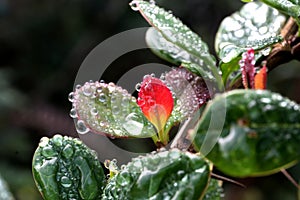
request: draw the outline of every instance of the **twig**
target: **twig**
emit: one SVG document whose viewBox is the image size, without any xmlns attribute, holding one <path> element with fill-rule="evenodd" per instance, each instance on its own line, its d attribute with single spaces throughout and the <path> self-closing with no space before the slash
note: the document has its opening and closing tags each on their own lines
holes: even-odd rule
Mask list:
<svg viewBox="0 0 300 200">
<path fill-rule="evenodd" d="M 288 180 L 299 190 L 300 190 L 300 187 L 293 177 L 284 169 L 281 169 L 281 171 Z"/>
</svg>

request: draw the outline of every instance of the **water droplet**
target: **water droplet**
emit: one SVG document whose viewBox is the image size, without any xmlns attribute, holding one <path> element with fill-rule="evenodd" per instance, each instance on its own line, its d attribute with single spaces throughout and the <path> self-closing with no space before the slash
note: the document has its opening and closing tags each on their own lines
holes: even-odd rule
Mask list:
<svg viewBox="0 0 300 200">
<path fill-rule="evenodd" d="M 137 11 L 139 11 L 138 2 L 138 0 L 134 0 L 130 3 L 129 4 L 132 9 L 132 10 Z"/>
<path fill-rule="evenodd" d="M 42 137 L 40 140 L 39 145 L 40 147 L 44 147 L 48 144 L 49 140 L 49 138 L 47 137 Z"/>
<path fill-rule="evenodd" d="M 52 139 L 53 144 L 57 146 L 61 146 L 63 142 L 63 137 L 60 135 L 54 135 Z"/>
<path fill-rule="evenodd" d="M 99 101 L 103 103 L 106 102 L 107 98 L 105 94 L 103 93 L 102 92 L 99 96 Z"/>
<path fill-rule="evenodd" d="M 259 100 L 263 103 L 267 103 L 265 104 L 271 103 L 271 99 L 269 98 L 262 98 Z"/>
<path fill-rule="evenodd" d="M 71 145 L 69 144 L 67 144 L 64 148 L 62 152 L 62 155 L 66 158 L 68 159 L 69 158 L 73 155 L 74 151 Z"/>
<path fill-rule="evenodd" d="M 62 176 L 60 180 L 61 181 L 61 185 L 64 187 L 68 188 L 72 186 L 72 182 L 68 177 L 64 176 Z"/>
<path fill-rule="evenodd" d="M 75 87 L 77 90 L 81 88 L 81 85 L 79 84 L 78 83 Z"/>
<path fill-rule="evenodd" d="M 88 133 L 90 129 L 86 127 L 84 121 L 82 120 L 78 120 L 76 124 L 76 129 L 79 134 L 84 134 Z"/>
<path fill-rule="evenodd" d="M 90 86 L 91 85 L 86 85 L 83 89 L 83 94 L 86 96 L 91 96 L 93 91 L 92 90 Z"/>
<path fill-rule="evenodd" d="M 131 135 L 137 136 L 140 135 L 143 129 L 144 125 L 140 120 L 137 114 L 135 113 L 130 113 L 125 119 L 125 123 L 123 124 L 123 128 Z"/>
<path fill-rule="evenodd" d="M 119 185 L 124 187 L 125 186 L 129 184 L 131 180 L 131 179 L 128 172 L 124 171 L 126 172 L 122 172 L 117 178 L 117 180 L 116 180 Z"/>
<path fill-rule="evenodd" d="M 95 107 L 90 110 L 91 115 L 96 116 L 98 113 L 98 111 Z"/>
<path fill-rule="evenodd" d="M 74 92 L 71 92 L 70 94 L 69 92 L 68 99 L 70 102 L 74 102 L 75 96 L 74 97 Z"/>
<path fill-rule="evenodd" d="M 57 154 L 57 153 L 51 146 L 47 146 L 45 147 L 44 147 L 42 151 L 42 155 L 46 157 L 46 158 L 50 158 L 56 156 Z"/>
<path fill-rule="evenodd" d="M 138 82 L 135 86 L 136 91 L 138 91 L 139 92 L 141 88 L 141 84 L 139 83 Z"/>
<path fill-rule="evenodd" d="M 75 118 L 79 117 L 78 116 L 75 108 L 72 108 L 70 111 L 69 115 L 71 116 L 69 117 Z"/>
<path fill-rule="evenodd" d="M 288 103 L 284 101 L 282 102 L 280 102 L 279 106 L 282 107 L 286 107 Z"/>
</svg>

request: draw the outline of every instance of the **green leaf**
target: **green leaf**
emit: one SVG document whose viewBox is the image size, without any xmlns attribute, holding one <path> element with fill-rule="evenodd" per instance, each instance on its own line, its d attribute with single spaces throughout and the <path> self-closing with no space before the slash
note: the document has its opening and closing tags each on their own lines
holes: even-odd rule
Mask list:
<svg viewBox="0 0 300 200">
<path fill-rule="evenodd" d="M 161 58 L 167 61 L 176 65 L 180 65 L 182 61 L 188 61 L 190 60 L 190 56 L 186 51 L 182 51 L 179 47 L 168 41 L 163 37 L 161 33 L 151 26 L 147 31 L 145 37 L 147 45 L 149 46 L 152 52 Z"/>
<path fill-rule="evenodd" d="M 32 165 L 33 176 L 36 184 L 44 199 L 48 200 L 89 199 L 87 200 L 99 199 L 102 193 L 106 180 L 103 170 L 98 160 L 95 152 L 90 149 L 79 140 L 78 139 L 60 135 L 56 135 L 50 139 L 46 137 L 43 137 L 40 142 L 38 147 L 35 152 Z"/>
<path fill-rule="evenodd" d="M 205 193 L 205 195 L 202 200 L 221 200 L 224 195 L 224 194 L 222 186 L 222 181 L 221 181 L 211 178 L 209 182 L 209 183 L 208 187 Z"/>
<path fill-rule="evenodd" d="M 130 5 L 135 10 L 139 10 L 144 18 L 157 30 L 150 29 L 146 35 L 146 40 L 150 47 L 153 48 L 154 53 L 158 55 L 162 58 L 175 64 L 180 63 L 193 63 L 199 65 L 199 67 L 203 69 L 204 74 L 201 74 L 201 76 L 207 76 L 207 73 L 213 74 L 213 78 L 220 82 L 219 77 L 219 72 L 216 66 L 215 58 L 210 54 L 207 44 L 202 41 L 200 37 L 184 24 L 170 12 L 167 11 L 157 6 L 146 1 L 138 1 L 134 0 Z"/>
<path fill-rule="evenodd" d="M 227 174 L 235 177 L 258 176 L 271 174 L 280 171 L 281 168 L 286 168 L 296 163 L 300 156 L 300 106 L 294 102 L 278 94 L 263 90 L 235 90 L 216 97 L 206 108 L 198 124 L 194 134 L 195 138 L 193 142 L 196 149 L 200 150 L 205 137 L 212 138 L 207 142 L 213 142 L 217 137 L 216 132 L 220 131 L 220 135 L 214 147 L 206 156 L 218 169 Z M 212 114 L 218 115 L 218 111 L 226 109 L 226 114 L 225 123 L 222 130 L 215 130 L 209 129 L 210 121 Z"/>
<path fill-rule="evenodd" d="M 90 131 L 94 133 L 105 134 L 112 137 L 151 137 L 156 134 L 155 129 L 151 123 L 146 119 L 139 106 L 137 105 L 135 97 L 133 97 L 124 89 L 112 83 L 107 84 L 100 82 L 87 82 L 82 86 L 77 88 L 74 93 L 70 93 L 70 101 L 74 104 L 70 114 L 72 117 L 78 119 L 76 126 L 78 133 L 84 134 Z"/>
<path fill-rule="evenodd" d="M 225 82 L 230 74 L 238 69 L 238 61 L 242 53 L 246 51 L 249 47 L 255 50 L 263 50 L 261 55 L 267 55 L 270 49 L 264 49 L 282 40 L 281 36 L 278 36 L 279 32 L 285 21 L 285 17 L 276 10 L 260 2 L 252 2 L 244 5 L 241 10 L 234 13 L 230 16 L 225 18 L 221 23 L 216 35 L 215 44 L 215 49 L 221 61 L 220 65 L 223 75 L 223 81 Z M 228 66 L 232 66 L 229 69 Z"/>
<path fill-rule="evenodd" d="M 152 200 L 171 199 L 182 200 L 186 199 L 193 200 L 199 200 L 203 196 L 209 181 L 210 173 L 210 167 L 207 161 L 196 155 L 186 152 L 181 152 L 178 150 L 174 149 L 169 151 L 163 151 L 146 155 L 142 157 L 134 158 L 131 162 L 124 166 L 122 166 L 122 170 L 116 175 L 110 179 L 104 191 L 102 198 L 104 200 L 113 199 L 132 200 L 130 199 L 141 200 Z"/>
<path fill-rule="evenodd" d="M 300 11 L 300 2 L 297 0 L 279 0 L 281 1 L 275 0 L 260 0 L 268 5 L 275 8 L 294 18 L 295 18 L 299 25 L 299 23 Z"/>
</svg>

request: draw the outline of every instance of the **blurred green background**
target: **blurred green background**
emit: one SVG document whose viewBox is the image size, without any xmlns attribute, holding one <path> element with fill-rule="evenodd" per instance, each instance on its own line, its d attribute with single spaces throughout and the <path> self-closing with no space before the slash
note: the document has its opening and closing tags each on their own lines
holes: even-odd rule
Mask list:
<svg viewBox="0 0 300 200">
<path fill-rule="evenodd" d="M 128 5 L 129 1 L 119 0 L 59 0 L 55 1 L 45 0 L 0 0 L 0 155 L 0 174 L 6 181 L 15 198 L 21 200 L 37 200 L 41 198 L 34 184 L 31 174 L 31 161 L 33 153 L 39 141 L 42 136 L 51 136 L 58 132 L 65 135 L 77 136 L 69 112 L 71 105 L 67 99 L 68 93 L 72 90 L 74 81 L 77 71 L 86 55 L 97 45 L 107 38 L 122 31 L 144 26 L 148 26 L 139 14 L 131 10 Z M 211 48 L 211 53 L 213 53 L 214 36 L 222 19 L 243 5 L 239 0 L 171 0 L 157 0 L 158 4 L 171 10 L 206 41 Z M 296 199 L 296 189 L 281 173 L 268 177 L 239 180 L 249 186 L 246 190 L 228 183 L 225 184 L 226 200 L 283 200 L 291 200 Z M 278 68 L 270 73 L 268 85 L 271 90 L 279 92 L 300 103 L 300 62 L 293 62 Z M 300 169 L 299 165 L 289 170 L 296 179 L 300 179 Z M 136 59 L 143 60 L 143 54 L 138 54 Z M 153 59 L 158 59 L 153 54 Z"/>
</svg>

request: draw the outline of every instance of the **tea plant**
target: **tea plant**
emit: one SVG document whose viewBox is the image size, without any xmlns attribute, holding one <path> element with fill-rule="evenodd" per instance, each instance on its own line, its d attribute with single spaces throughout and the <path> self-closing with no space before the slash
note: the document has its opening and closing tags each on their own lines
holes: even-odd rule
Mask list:
<svg viewBox="0 0 300 200">
<path fill-rule="evenodd" d="M 222 184 L 212 172 L 213 166 L 225 174 L 234 177 L 263 176 L 276 173 L 294 165 L 300 158 L 300 106 L 291 100 L 271 91 L 266 90 L 267 71 L 293 59 L 299 60 L 299 32 L 300 2 L 292 0 L 275 1 L 267 0 L 246 3 L 241 9 L 223 20 L 216 35 L 215 45 L 218 61 L 209 52 L 208 47 L 197 34 L 192 31 L 171 13 L 153 3 L 141 0 L 135 0 L 130 3 L 132 9 L 141 13 L 151 26 L 146 35 L 147 44 L 155 54 L 177 66 L 159 77 L 147 74 L 137 86 L 138 96 L 134 97 L 124 89 L 114 84 L 101 81 L 92 81 L 76 87 L 75 91 L 70 93 L 69 98 L 72 103 L 71 117 L 75 119 L 78 134 L 85 134 L 89 132 L 115 138 L 151 138 L 158 148 L 157 151 L 136 158 L 119 168 L 114 160 L 104 163 L 110 171 L 107 179 L 96 154 L 78 139 L 57 135 L 52 138 L 42 138 L 33 158 L 33 177 L 44 199 L 184 199 L 192 200 L 203 199 L 221 199 L 223 195 Z M 197 121 L 191 129 L 181 129 L 168 150 L 164 149 L 170 142 L 170 129 L 179 124 L 186 123 L 192 119 Z M 286 15 L 290 17 L 286 23 Z"/>
</svg>

